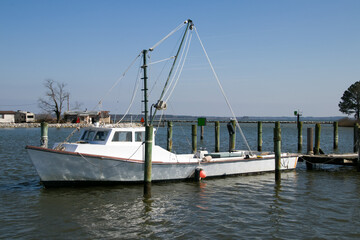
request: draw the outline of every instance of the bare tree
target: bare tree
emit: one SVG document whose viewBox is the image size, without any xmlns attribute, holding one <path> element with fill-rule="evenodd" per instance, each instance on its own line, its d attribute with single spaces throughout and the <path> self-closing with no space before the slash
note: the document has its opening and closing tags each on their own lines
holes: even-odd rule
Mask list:
<svg viewBox="0 0 360 240">
<path fill-rule="evenodd" d="M 70 94 L 65 90 L 66 84 L 64 83 L 60 83 L 50 79 L 48 79 L 44 81 L 44 85 L 46 89 L 45 97 L 43 98 L 39 98 L 38 103 L 39 107 L 45 111 L 49 113 L 50 113 L 54 112 L 56 116 L 57 120 L 57 122 L 60 122 L 61 116 L 65 101 L 66 101 Z"/>
</svg>

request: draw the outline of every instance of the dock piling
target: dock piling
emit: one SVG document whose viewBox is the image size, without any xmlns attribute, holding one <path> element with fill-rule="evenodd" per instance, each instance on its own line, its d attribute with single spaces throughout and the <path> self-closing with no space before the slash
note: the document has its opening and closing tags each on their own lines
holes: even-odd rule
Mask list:
<svg viewBox="0 0 360 240">
<path fill-rule="evenodd" d="M 338 149 L 338 122 L 333 122 L 333 136 L 334 140 L 333 145 L 333 149 L 336 150 Z"/>
<path fill-rule="evenodd" d="M 307 153 L 308 155 L 312 155 L 314 154 L 313 149 L 313 128 L 307 128 Z M 311 162 L 306 161 L 306 166 L 307 170 L 309 170 L 313 169 L 313 164 L 309 163 Z"/>
<path fill-rule="evenodd" d="M 220 152 L 220 125 L 219 121 L 215 121 L 215 152 Z"/>
<path fill-rule="evenodd" d="M 274 135 L 274 143 L 275 161 L 275 181 L 277 181 L 281 180 L 281 171 L 280 173 L 281 165 L 281 133 L 280 122 L 276 121 L 278 122 L 275 122 Z"/>
<path fill-rule="evenodd" d="M 298 137 L 298 153 L 301 153 L 302 151 L 302 145 L 303 139 L 302 135 L 303 123 L 304 122 L 300 121 L 297 123 Z"/>
<path fill-rule="evenodd" d="M 262 122 L 260 121 L 259 120 L 257 125 L 258 129 L 258 136 L 257 140 L 258 138 L 257 144 L 258 142 L 257 150 L 261 152 L 262 150 L 262 141 L 263 143 L 262 138 Z"/>
<path fill-rule="evenodd" d="M 195 153 L 196 153 L 197 149 L 197 127 L 196 125 L 192 125 L 192 152 Z"/>
<path fill-rule="evenodd" d="M 48 148 L 48 123 L 46 122 L 42 122 L 41 125 L 41 136 L 40 143 L 41 147 L 46 148 Z"/>
<path fill-rule="evenodd" d="M 236 122 L 235 120 L 231 120 L 227 125 L 228 130 L 229 134 L 229 152 L 233 152 L 235 149 L 236 133 Z"/>
<path fill-rule="evenodd" d="M 172 121 L 168 121 L 167 126 L 168 124 L 167 133 L 167 150 L 171 152 L 172 151 L 173 139 L 172 141 L 173 129 L 173 123 Z"/>
<path fill-rule="evenodd" d="M 321 127 L 320 123 L 316 123 L 315 126 L 315 141 L 314 154 L 316 155 L 320 154 L 320 141 Z"/>
</svg>

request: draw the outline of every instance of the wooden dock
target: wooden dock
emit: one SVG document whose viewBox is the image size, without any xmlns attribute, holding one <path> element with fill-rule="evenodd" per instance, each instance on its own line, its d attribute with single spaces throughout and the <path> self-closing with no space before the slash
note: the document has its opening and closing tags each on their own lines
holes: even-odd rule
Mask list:
<svg viewBox="0 0 360 240">
<path fill-rule="evenodd" d="M 309 155 L 303 155 L 299 157 L 299 161 L 303 160 L 304 161 L 308 164 L 325 164 L 342 165 L 353 166 L 357 166 L 358 154 L 356 153 L 348 153 L 346 154 L 329 154 Z"/>
</svg>

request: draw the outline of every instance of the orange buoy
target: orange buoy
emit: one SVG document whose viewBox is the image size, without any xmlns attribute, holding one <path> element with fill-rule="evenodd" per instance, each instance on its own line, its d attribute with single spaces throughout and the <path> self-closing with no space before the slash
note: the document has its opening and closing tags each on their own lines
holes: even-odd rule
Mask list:
<svg viewBox="0 0 360 240">
<path fill-rule="evenodd" d="M 142 116 L 141 120 L 141 123 L 144 123 L 144 118 Z"/>
<path fill-rule="evenodd" d="M 200 170 L 200 173 L 199 174 L 202 179 L 206 178 L 206 174 L 204 170 Z"/>
</svg>

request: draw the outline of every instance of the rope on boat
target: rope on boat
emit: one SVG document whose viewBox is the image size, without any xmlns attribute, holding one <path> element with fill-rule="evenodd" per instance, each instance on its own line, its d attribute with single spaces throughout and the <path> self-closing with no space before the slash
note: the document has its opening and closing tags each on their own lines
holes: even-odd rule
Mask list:
<svg viewBox="0 0 360 240">
<path fill-rule="evenodd" d="M 97 109 L 95 108 L 102 104 L 102 102 L 104 99 L 115 87 L 125 76 L 126 74 L 130 69 L 136 61 L 141 55 L 141 52 L 140 52 L 127 68 L 122 75 L 113 85 L 107 92 L 100 100 L 97 105 L 93 108 L 93 110 Z"/>
<path fill-rule="evenodd" d="M 69 140 L 75 133 L 76 132 L 80 130 L 80 127 L 76 127 L 69 135 L 64 141 L 59 144 L 58 145 L 55 149 L 56 150 L 61 150 L 63 146 L 63 144 L 64 144 L 69 141 Z"/>
<path fill-rule="evenodd" d="M 182 23 L 167 35 L 153 46 L 154 47 L 149 48 L 150 51 L 152 51 L 159 45 L 168 38 L 183 27 L 185 26 L 185 23 L 186 25 L 188 21 L 186 21 Z"/>
<path fill-rule="evenodd" d="M 140 69 L 141 69 L 139 66 L 138 73 L 136 79 L 136 81 L 133 92 L 132 98 L 128 107 L 125 113 L 122 117 L 117 123 L 117 124 L 119 123 L 126 117 L 130 110 L 134 102 L 136 95 L 136 94 L 138 91 L 140 80 Z"/>
<path fill-rule="evenodd" d="M 169 90 L 171 85 L 173 85 L 171 90 L 168 96 L 165 101 L 165 102 L 169 102 L 168 101 L 172 94 L 177 84 L 183 70 L 183 69 L 187 56 L 189 50 L 192 37 L 192 34 L 189 34 L 186 40 L 184 49 L 183 49 L 181 57 L 178 65 L 172 80 L 171 81 L 169 87 L 166 91 L 164 95 L 166 95 L 168 91 Z M 178 69 L 180 65 L 182 65 L 181 66 L 180 70 L 178 74 L 177 73 Z M 176 74 L 177 74 L 177 77 L 174 84 L 173 83 L 173 82 L 175 78 Z M 183 61 L 182 58 L 185 51 L 185 55 Z"/>
<path fill-rule="evenodd" d="M 227 97 L 219 79 L 219 78 L 216 73 L 214 68 L 206 51 L 198 33 L 196 27 L 194 27 L 195 32 L 199 40 L 201 46 L 207 59 L 210 66 L 219 86 L 222 93 L 234 119 L 236 123 L 237 128 L 238 128 L 243 139 L 251 155 L 253 155 L 252 150 L 251 150 L 249 145 L 237 120 L 234 112 Z"/>
</svg>

